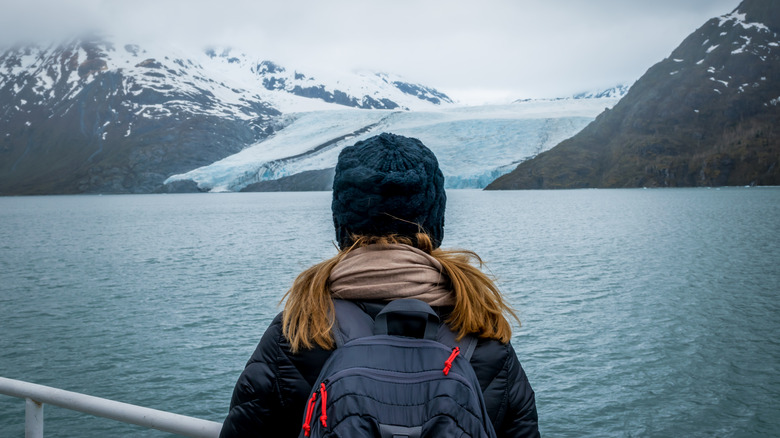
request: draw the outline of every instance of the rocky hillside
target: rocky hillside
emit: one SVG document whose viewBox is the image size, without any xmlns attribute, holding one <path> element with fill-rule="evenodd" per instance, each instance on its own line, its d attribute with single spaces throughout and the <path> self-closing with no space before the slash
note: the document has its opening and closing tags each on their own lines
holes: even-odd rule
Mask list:
<svg viewBox="0 0 780 438">
<path fill-rule="evenodd" d="M 605 187 L 660 187 L 750 185 L 780 185 L 780 19 L 780 2 L 773 0 L 745 0 L 730 14 L 710 20 L 684 40 L 667 58 L 650 68 L 631 88 L 625 97 L 610 110 L 604 112 L 578 134 L 532 159 L 522 163 L 513 171 L 490 184 L 487 189 L 539 189 Z"/>
<path fill-rule="evenodd" d="M 280 116 L 288 111 L 344 107 L 393 109 L 428 108 L 451 102 L 447 96 L 431 88 L 379 74 L 354 75 L 329 82 L 310 74 L 288 70 L 271 62 L 224 50 L 209 50 L 192 53 L 169 47 L 144 47 L 116 42 L 108 38 L 92 37 L 56 45 L 15 47 L 0 53 L 0 195 L 83 193 L 147 193 L 163 189 L 163 181 L 171 175 L 184 172 L 215 162 L 262 140 L 283 126 L 286 119 Z"/>
</svg>

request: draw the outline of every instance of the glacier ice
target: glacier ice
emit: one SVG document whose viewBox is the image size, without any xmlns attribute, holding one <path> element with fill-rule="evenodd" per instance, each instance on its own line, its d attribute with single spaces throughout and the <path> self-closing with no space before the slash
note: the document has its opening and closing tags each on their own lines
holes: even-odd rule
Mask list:
<svg viewBox="0 0 780 438">
<path fill-rule="evenodd" d="M 505 105 L 459 107 L 455 106 L 423 111 L 403 111 L 350 109 L 306 112 L 286 115 L 285 126 L 270 137 L 222 160 L 167 179 L 166 184 L 176 181 L 191 180 L 202 190 L 215 192 L 238 191 L 250 184 L 260 181 L 272 180 L 306 171 L 333 168 L 342 148 L 381 132 L 388 132 L 418 138 L 437 155 L 448 188 L 482 188 L 499 176 L 512 170 L 521 162 L 531 158 L 579 132 L 601 112 L 617 103 L 618 98 L 593 98 L 526 101 Z"/>
</svg>

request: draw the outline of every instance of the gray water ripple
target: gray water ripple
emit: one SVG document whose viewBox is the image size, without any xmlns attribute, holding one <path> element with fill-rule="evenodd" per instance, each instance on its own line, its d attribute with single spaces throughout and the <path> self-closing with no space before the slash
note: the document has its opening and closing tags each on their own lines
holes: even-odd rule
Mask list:
<svg viewBox="0 0 780 438">
<path fill-rule="evenodd" d="M 557 437 L 771 436 L 780 434 L 780 381 L 775 365 L 780 362 L 780 244 L 780 188 L 753 189 L 601 190 L 505 192 L 449 191 L 444 246 L 475 249 L 518 313 L 523 325 L 514 331 L 513 344 L 536 392 L 543 435 Z M 279 300 L 299 271 L 335 253 L 328 193 L 0 198 L 0 306 L 3 312 L 0 341 L 0 375 L 219 421 L 225 416 L 234 382 L 270 320 L 279 312 Z M 154 436 L 154 432 L 47 407 L 46 436 Z M 0 396 L 0 436 L 20 436 L 24 403 Z"/>
</svg>

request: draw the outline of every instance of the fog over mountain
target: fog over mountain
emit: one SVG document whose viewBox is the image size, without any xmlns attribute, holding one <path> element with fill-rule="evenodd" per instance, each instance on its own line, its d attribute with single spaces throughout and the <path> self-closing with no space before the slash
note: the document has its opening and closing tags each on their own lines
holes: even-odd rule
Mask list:
<svg viewBox="0 0 780 438">
<path fill-rule="evenodd" d="M 151 0 L 117 1 L 103 0 L 11 0 L 4 2 L 0 16 L 0 49 L 15 42 L 60 41 L 87 30 L 109 33 L 144 47 L 162 42 L 199 50 L 207 46 L 231 47 L 236 51 L 255 54 L 285 67 L 311 73 L 327 69 L 338 75 L 365 69 L 396 73 L 414 82 L 434 87 L 458 102 L 471 105 L 511 103 L 514 99 L 562 97 L 588 90 L 602 90 L 618 84 L 630 84 L 677 45 L 689 32 L 708 19 L 735 9 L 740 0 L 677 0 L 635 1 L 601 0 L 550 0 L 542 2 L 444 0 L 376 2 L 357 0 L 292 0 L 281 2 L 241 0 L 168 0 L 163 2 Z"/>
</svg>

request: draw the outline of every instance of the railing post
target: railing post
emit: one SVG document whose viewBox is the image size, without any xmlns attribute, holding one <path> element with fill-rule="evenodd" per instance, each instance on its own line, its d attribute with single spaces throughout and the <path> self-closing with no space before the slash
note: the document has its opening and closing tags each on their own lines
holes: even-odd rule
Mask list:
<svg viewBox="0 0 780 438">
<path fill-rule="evenodd" d="M 29 398 L 26 398 L 25 415 L 25 438 L 43 438 L 44 419 L 43 404 Z"/>
<path fill-rule="evenodd" d="M 223 425 L 217 422 L 205 420 L 115 401 L 22 381 L 0 377 L 0 394 L 26 399 L 25 420 L 25 437 L 30 438 L 43 438 L 43 405 L 48 404 L 128 423 L 194 438 L 217 438 Z"/>
</svg>

